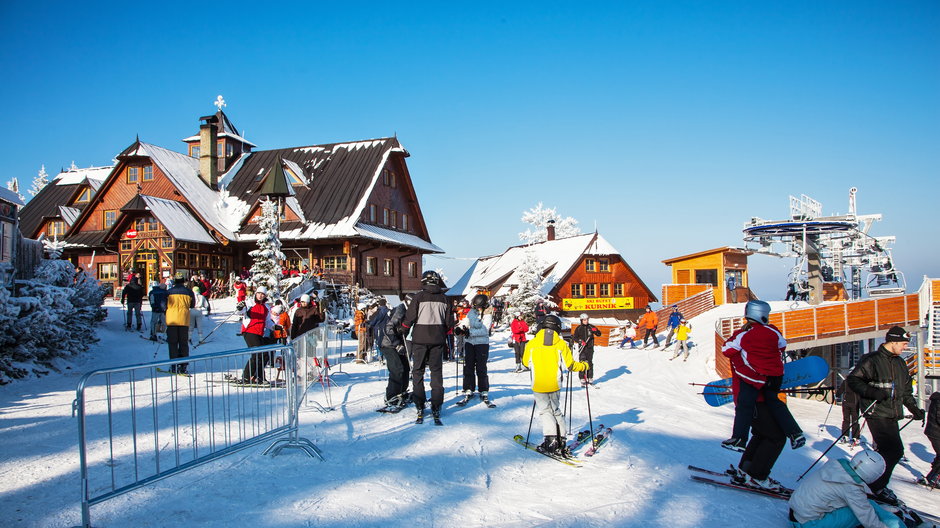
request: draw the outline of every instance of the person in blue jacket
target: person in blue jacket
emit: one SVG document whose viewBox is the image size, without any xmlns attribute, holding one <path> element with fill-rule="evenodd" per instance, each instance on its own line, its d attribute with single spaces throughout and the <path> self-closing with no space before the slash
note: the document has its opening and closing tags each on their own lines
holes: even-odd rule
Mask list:
<svg viewBox="0 0 940 528">
<path fill-rule="evenodd" d="M 680 322 L 683 320 L 683 316 L 679 310 L 678 305 L 672 305 L 673 311 L 669 316 L 667 323 L 668 335 L 667 333 L 666 341 L 663 347 L 664 350 L 668 348 L 670 344 L 675 332 L 679 326 Z"/>
</svg>

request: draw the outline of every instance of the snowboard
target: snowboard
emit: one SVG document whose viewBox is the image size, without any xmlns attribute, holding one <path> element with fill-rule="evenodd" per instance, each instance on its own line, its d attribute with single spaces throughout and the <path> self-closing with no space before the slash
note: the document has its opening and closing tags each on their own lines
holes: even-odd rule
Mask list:
<svg viewBox="0 0 940 528">
<path fill-rule="evenodd" d="M 798 360 L 784 364 L 784 372 L 781 391 L 822 381 L 829 373 L 829 366 L 824 359 L 818 356 L 809 356 Z M 719 407 L 728 403 L 732 402 L 731 377 L 711 382 L 705 385 L 703 395 L 707 404 L 713 407 Z"/>
</svg>

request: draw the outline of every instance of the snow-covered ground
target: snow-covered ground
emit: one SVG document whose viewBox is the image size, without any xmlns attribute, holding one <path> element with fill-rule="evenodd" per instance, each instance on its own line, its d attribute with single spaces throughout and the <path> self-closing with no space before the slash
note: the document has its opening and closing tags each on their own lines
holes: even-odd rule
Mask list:
<svg viewBox="0 0 940 528">
<path fill-rule="evenodd" d="M 273 458 L 260 455 L 265 443 L 92 507 L 92 520 L 96 527 L 121 526 L 521 526 L 787 526 L 786 502 L 697 483 L 688 479 L 688 463 L 722 470 L 738 458 L 718 445 L 730 433 L 733 408 L 710 408 L 690 383 L 714 380 L 714 320 L 743 312 L 743 305 L 722 306 L 691 321 L 696 346 L 688 362 L 668 361 L 669 353 L 659 350 L 621 350 L 600 347 L 595 354 L 597 388 L 589 392 L 594 421 L 614 428 L 613 442 L 581 468 L 572 468 L 519 447 L 511 436 L 526 433 L 532 404 L 528 373 L 512 373 L 514 363 L 505 331 L 494 336 L 489 363 L 492 397 L 499 407 L 490 410 L 476 401 L 463 408 L 454 406 L 455 364 L 445 363 L 445 426 L 414 425 L 412 407 L 395 416 L 375 413 L 384 393 L 385 373 L 380 364 L 360 365 L 345 363 L 332 399 L 337 409 L 326 414 L 307 409 L 301 415 L 301 435 L 315 441 L 327 457 L 322 463 L 294 450 Z M 151 361 L 156 350 L 165 358 L 165 345 L 150 344 L 122 331 L 119 305 L 109 305 L 109 319 L 99 328 L 100 343 L 66 372 L 0 386 L 0 504 L 3 526 L 66 527 L 80 524 L 76 420 L 70 414 L 79 375 L 95 368 Z M 824 426 L 829 404 L 791 399 L 790 406 L 810 439 L 805 449 L 785 449 L 772 475 L 790 486 L 838 433 L 842 413 L 836 406 Z M 926 473 L 933 456 L 920 428 L 913 425 L 903 431 L 911 468 Z M 911 505 L 940 514 L 938 494 L 897 481 L 891 487 Z M 223 326 L 199 354 L 243 347 L 235 322 Z M 588 419 L 584 389 L 574 390 L 574 427 L 583 427 Z M 215 301 L 213 320 L 220 322 L 233 302 Z M 912 476 L 909 468 L 898 466 L 895 480 Z M 841 446 L 834 447 L 829 456 L 845 455 Z M 322 402 L 322 393 L 314 389 L 313 398 Z M 541 432 L 536 418 L 532 437 Z"/>
</svg>

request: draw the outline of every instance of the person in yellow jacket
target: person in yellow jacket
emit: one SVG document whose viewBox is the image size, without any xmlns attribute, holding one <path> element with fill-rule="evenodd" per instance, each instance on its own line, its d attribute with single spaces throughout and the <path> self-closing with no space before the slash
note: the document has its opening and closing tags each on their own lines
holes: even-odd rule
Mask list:
<svg viewBox="0 0 940 528">
<path fill-rule="evenodd" d="M 170 360 L 189 356 L 188 337 L 191 313 L 189 312 L 195 303 L 194 292 L 185 286 L 185 278 L 177 277 L 174 281 L 174 286 L 167 293 L 167 302 L 166 317 L 168 350 Z M 187 364 L 183 363 L 171 366 L 171 371 L 182 374 L 186 374 Z"/>
<path fill-rule="evenodd" d="M 522 359 L 523 365 L 530 366 L 532 373 L 532 388 L 542 424 L 544 440 L 537 450 L 564 456 L 570 455 L 566 451 L 566 426 L 560 409 L 559 358 L 568 370 L 578 372 L 588 369 L 588 363 L 574 361 L 569 346 L 559 335 L 561 328 L 561 321 L 556 315 L 548 315 L 543 320 L 541 328 L 531 340 L 527 342 Z"/>
<path fill-rule="evenodd" d="M 686 319 L 681 319 L 679 325 L 676 329 L 676 342 L 674 356 L 669 360 L 676 359 L 680 354 L 684 353 L 684 357 L 683 361 L 687 361 L 689 355 L 688 342 L 691 330 L 691 325 Z"/>
</svg>

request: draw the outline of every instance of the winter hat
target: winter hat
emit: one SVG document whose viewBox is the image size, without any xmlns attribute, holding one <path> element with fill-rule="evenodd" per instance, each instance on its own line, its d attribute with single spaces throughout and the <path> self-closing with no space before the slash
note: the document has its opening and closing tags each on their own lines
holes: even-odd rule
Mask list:
<svg viewBox="0 0 940 528">
<path fill-rule="evenodd" d="M 267 288 L 264 286 L 259 286 L 255 291 L 255 293 L 261 293 L 267 295 Z"/>
<path fill-rule="evenodd" d="M 198 286 L 194 286 L 193 288 L 193 292 L 196 294 L 199 294 L 201 291 L 199 287 Z"/>
<path fill-rule="evenodd" d="M 902 328 L 898 326 L 893 326 L 886 334 L 885 342 L 909 342 L 911 338 L 910 334 Z"/>
<path fill-rule="evenodd" d="M 279 314 L 283 312 L 283 306 L 279 304 L 277 305 L 276 305 L 271 309 L 272 313 L 277 314 L 275 315 Z"/>
<path fill-rule="evenodd" d="M 174 279 L 174 285 L 182 285 L 185 283 L 185 279 L 182 277 L 178 277 Z"/>
<path fill-rule="evenodd" d="M 302 294 L 304 295 L 301 295 L 300 300 L 302 302 L 307 302 L 309 303 L 311 299 L 310 295 L 306 294 Z"/>
</svg>

